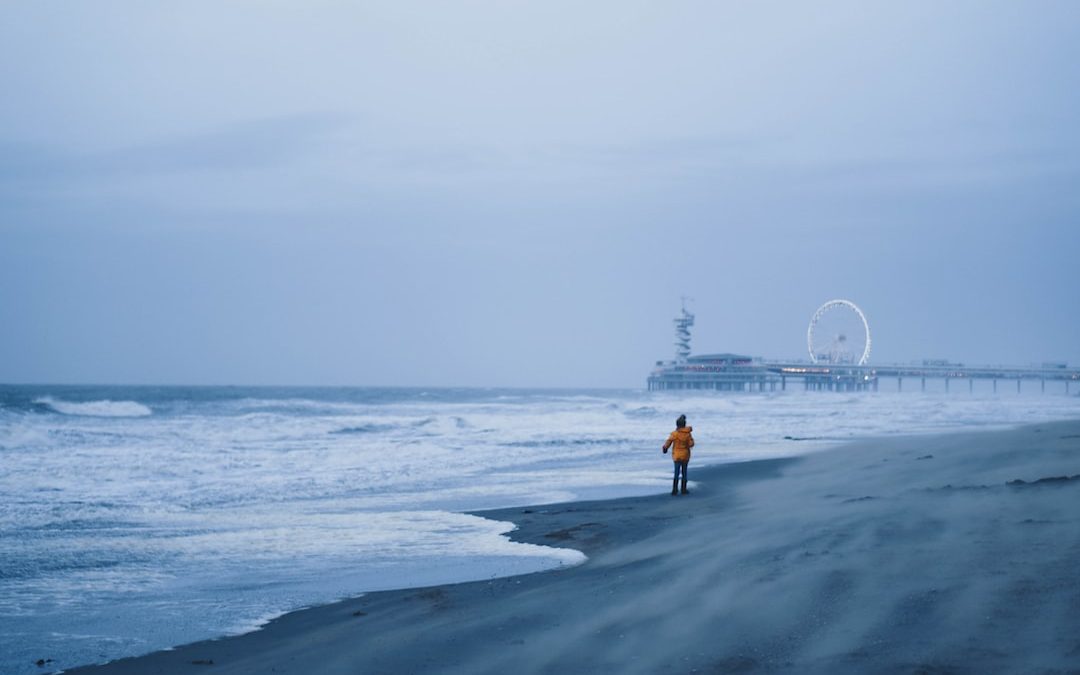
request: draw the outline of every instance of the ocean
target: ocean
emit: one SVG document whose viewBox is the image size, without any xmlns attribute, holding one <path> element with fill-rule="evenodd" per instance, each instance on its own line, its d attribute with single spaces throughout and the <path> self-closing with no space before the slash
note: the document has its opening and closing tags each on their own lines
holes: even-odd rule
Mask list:
<svg viewBox="0 0 1080 675">
<path fill-rule="evenodd" d="M 1059 394 L 877 393 L 779 392 L 755 394 L 665 393 L 613 390 L 63 386 L 0 386 L 0 672 L 21 675 L 110 660 L 207 638 L 248 631 L 281 613 L 375 590 L 482 579 L 578 564 L 585 558 L 575 550 L 512 543 L 504 535 L 514 526 L 467 514 L 489 508 L 667 492 L 671 462 L 659 449 L 679 413 L 686 413 L 697 442 L 691 467 L 734 461 L 805 454 L 857 437 L 995 428 L 1080 416 L 1080 397 Z"/>
</svg>

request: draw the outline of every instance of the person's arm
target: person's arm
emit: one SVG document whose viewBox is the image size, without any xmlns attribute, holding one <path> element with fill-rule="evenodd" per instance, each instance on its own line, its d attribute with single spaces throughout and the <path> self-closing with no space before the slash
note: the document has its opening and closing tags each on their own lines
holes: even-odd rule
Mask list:
<svg viewBox="0 0 1080 675">
<path fill-rule="evenodd" d="M 666 454 L 674 439 L 674 434 L 671 434 L 662 446 L 662 453 Z"/>
<path fill-rule="evenodd" d="M 695 443 L 692 434 L 691 435 L 687 435 L 689 436 L 688 445 L 688 449 L 694 447 Z"/>
</svg>

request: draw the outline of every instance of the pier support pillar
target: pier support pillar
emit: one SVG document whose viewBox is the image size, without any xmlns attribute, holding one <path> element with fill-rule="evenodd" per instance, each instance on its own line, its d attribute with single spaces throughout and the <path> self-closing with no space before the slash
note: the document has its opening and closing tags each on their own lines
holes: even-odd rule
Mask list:
<svg viewBox="0 0 1080 675">
<path fill-rule="evenodd" d="M 897 380 L 898 392 L 902 391 L 902 378 L 898 376 Z"/>
<path fill-rule="evenodd" d="M 1041 393 L 1045 394 L 1045 379 L 1042 379 L 1041 382 Z"/>
<path fill-rule="evenodd" d="M 973 379 L 969 379 L 969 393 L 973 393 L 973 385 L 974 381 Z"/>
<path fill-rule="evenodd" d="M 1021 380 L 1019 377 L 1017 380 L 1017 392 L 1018 394 L 1021 393 Z"/>
<path fill-rule="evenodd" d="M 945 392 L 948 393 L 949 391 L 949 379 L 947 376 L 944 380 L 945 388 Z"/>
<path fill-rule="evenodd" d="M 921 388 L 922 392 L 925 392 L 926 384 L 926 378 L 922 376 L 921 381 Z"/>
<path fill-rule="evenodd" d="M 1069 394 L 1070 384 L 1071 383 L 1067 380 L 1066 379 L 1065 386 L 1065 391 L 1067 395 Z"/>
<path fill-rule="evenodd" d="M 786 391 L 786 377 L 782 376 L 781 379 L 781 389 L 782 391 Z"/>
<path fill-rule="evenodd" d="M 993 379 L 993 391 L 996 395 L 997 392 L 997 378 Z"/>
</svg>

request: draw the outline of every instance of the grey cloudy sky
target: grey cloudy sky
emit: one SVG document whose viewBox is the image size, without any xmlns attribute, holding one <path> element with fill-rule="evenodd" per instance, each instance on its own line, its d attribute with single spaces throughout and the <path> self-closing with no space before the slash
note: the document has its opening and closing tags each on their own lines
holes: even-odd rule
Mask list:
<svg viewBox="0 0 1080 675">
<path fill-rule="evenodd" d="M 642 386 L 653 361 L 672 356 L 671 320 L 683 294 L 694 297 L 696 351 L 735 351 L 773 358 L 802 356 L 808 318 L 825 299 L 847 297 L 863 306 L 875 332 L 875 362 L 944 358 L 983 363 L 1080 362 L 1080 3 L 1072 2 L 437 2 L 98 2 L 0 2 L 0 382 L 36 382 L 579 386 Z"/>
</svg>

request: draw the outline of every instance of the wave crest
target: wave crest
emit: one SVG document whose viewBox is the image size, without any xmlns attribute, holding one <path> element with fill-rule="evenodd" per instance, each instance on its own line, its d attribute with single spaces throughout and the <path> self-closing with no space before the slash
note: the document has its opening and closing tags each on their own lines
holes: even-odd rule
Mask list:
<svg viewBox="0 0 1080 675">
<path fill-rule="evenodd" d="M 71 415 L 106 417 L 140 417 L 152 415 L 152 410 L 148 407 L 135 401 L 121 401 L 103 400 L 84 402 L 74 402 L 61 400 L 50 397 L 44 397 L 35 399 L 34 403 L 46 406 L 54 411 L 62 414 Z"/>
<path fill-rule="evenodd" d="M 332 434 L 361 434 L 382 432 L 389 431 L 399 428 L 398 425 L 390 424 L 383 424 L 369 423 L 361 425 L 341 428 L 330 432 Z"/>
</svg>

